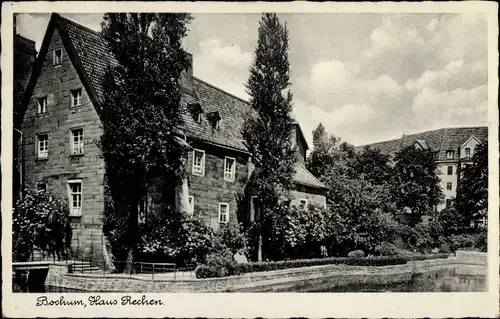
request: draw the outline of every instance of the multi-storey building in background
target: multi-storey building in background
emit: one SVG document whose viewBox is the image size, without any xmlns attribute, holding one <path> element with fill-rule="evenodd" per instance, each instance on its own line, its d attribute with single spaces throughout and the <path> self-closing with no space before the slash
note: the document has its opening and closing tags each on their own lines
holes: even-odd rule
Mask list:
<svg viewBox="0 0 500 319">
<path fill-rule="evenodd" d="M 53 13 L 50 20 L 23 102 L 23 120 L 22 124 L 25 186 L 46 189 L 68 198 L 73 229 L 73 248 L 77 247 L 81 255 L 102 254 L 102 219 L 105 201 L 104 183 L 105 165 L 97 144 L 103 132 L 103 126 L 101 120 L 102 82 L 107 65 L 115 65 L 116 60 L 109 50 L 106 40 L 98 33 Z M 245 119 L 252 115 L 253 110 L 247 102 L 193 76 L 192 67 L 181 76 L 183 119 L 180 135 L 193 148 L 189 153 L 186 169 L 189 173 L 189 211 L 214 228 L 218 228 L 221 223 L 248 221 L 255 217 L 258 199 L 245 193 L 253 168 L 250 154 L 244 144 L 241 132 Z M 325 186 L 306 169 L 304 163 L 308 146 L 299 125 L 295 124 L 293 128 L 293 143 L 297 151 L 297 159 L 292 204 L 301 205 L 315 204 L 326 206 Z M 140 207 L 140 217 L 144 218 L 150 205 L 154 205 L 155 198 L 149 196 Z"/>
<path fill-rule="evenodd" d="M 443 202 L 438 205 L 437 210 L 441 210 L 451 205 L 452 201 L 456 196 L 456 192 L 463 168 L 472 163 L 472 158 L 476 146 L 480 143 L 487 141 L 488 137 L 488 131 L 487 127 L 462 127 L 458 128 L 445 128 L 403 136 L 403 138 L 366 145 L 356 147 L 356 151 L 361 151 L 364 147 L 369 146 L 373 148 L 378 148 L 382 153 L 394 156 L 399 150 L 410 145 L 433 152 L 436 160 L 438 173 L 441 180 L 440 185 L 443 191 L 444 197 Z"/>
</svg>

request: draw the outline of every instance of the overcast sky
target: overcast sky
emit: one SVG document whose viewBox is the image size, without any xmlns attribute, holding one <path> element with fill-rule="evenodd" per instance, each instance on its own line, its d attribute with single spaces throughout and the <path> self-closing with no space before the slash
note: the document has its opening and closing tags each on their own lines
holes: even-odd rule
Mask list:
<svg viewBox="0 0 500 319">
<path fill-rule="evenodd" d="M 281 21 L 286 22 L 290 32 L 290 55 L 295 115 L 312 147 L 312 131 L 321 121 L 330 132 L 355 146 L 400 137 L 405 134 L 446 127 L 487 125 L 487 17 L 482 13 L 460 14 L 368 14 L 338 13 L 334 14 L 279 14 Z M 194 75 L 244 99 L 248 99 L 244 84 L 247 80 L 257 39 L 259 14 L 195 14 L 185 44 L 186 49 L 194 56 Z M 21 14 L 18 20 L 18 33 L 35 41 L 39 49 L 50 14 Z M 100 32 L 101 14 L 62 14 L 67 18 Z"/>
</svg>

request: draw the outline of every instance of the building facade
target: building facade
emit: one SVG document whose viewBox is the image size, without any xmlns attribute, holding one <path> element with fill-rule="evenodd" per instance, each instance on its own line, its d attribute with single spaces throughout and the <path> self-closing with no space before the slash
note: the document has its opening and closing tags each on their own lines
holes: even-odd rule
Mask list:
<svg viewBox="0 0 500 319">
<path fill-rule="evenodd" d="M 456 196 L 457 186 L 460 180 L 463 168 L 472 163 L 472 159 L 476 146 L 481 143 L 487 141 L 488 137 L 488 131 L 487 127 L 463 127 L 459 128 L 446 128 L 414 134 L 406 135 L 399 139 L 382 142 L 356 147 L 356 151 L 360 151 L 367 146 L 380 149 L 383 153 L 393 156 L 401 149 L 410 145 L 433 152 L 436 161 L 438 174 L 440 179 L 440 185 L 444 195 L 444 200 L 437 207 L 438 212 L 439 211 L 451 205 L 452 201 Z M 424 222 L 429 220 L 429 217 L 424 217 Z"/>
<path fill-rule="evenodd" d="M 25 187 L 45 189 L 68 198 L 73 229 L 73 247 L 78 249 L 82 256 L 102 253 L 102 247 L 96 247 L 96 243 L 102 242 L 102 219 L 106 197 L 104 190 L 105 184 L 105 166 L 97 144 L 103 132 L 100 111 L 103 91 L 101 85 L 106 66 L 117 63 L 109 50 L 105 39 L 98 33 L 53 13 L 50 20 L 31 79 L 28 85 L 23 103 L 23 115 L 22 131 L 25 138 L 23 149 L 25 160 Z M 181 102 L 183 123 L 178 135 L 190 145 L 186 163 L 189 204 L 188 213 L 195 215 L 217 230 L 221 224 L 251 219 L 254 199 L 245 199 L 247 185 L 253 170 L 251 156 L 244 144 L 241 132 L 245 121 L 254 112 L 247 102 L 193 76 L 192 67 L 181 76 L 182 96 Z M 326 206 L 325 187 L 303 166 L 308 147 L 298 124 L 293 125 L 293 142 L 297 152 L 295 184 L 293 204 L 307 204 Z M 155 202 L 154 193 L 139 206 L 140 220 L 147 218 L 148 207 Z"/>
</svg>

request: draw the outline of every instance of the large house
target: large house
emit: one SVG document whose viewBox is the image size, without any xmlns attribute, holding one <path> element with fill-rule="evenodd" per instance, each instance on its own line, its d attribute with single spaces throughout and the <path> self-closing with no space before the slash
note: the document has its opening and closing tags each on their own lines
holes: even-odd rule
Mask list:
<svg viewBox="0 0 500 319">
<path fill-rule="evenodd" d="M 373 148 L 378 148 L 383 153 L 393 156 L 401 149 L 410 145 L 433 152 L 436 160 L 438 173 L 441 180 L 440 182 L 444 195 L 444 201 L 437 206 L 438 211 L 443 209 L 451 205 L 452 199 L 456 197 L 457 184 L 459 183 L 462 169 L 466 166 L 471 164 L 475 148 L 478 144 L 487 141 L 488 137 L 488 131 L 487 127 L 462 127 L 458 128 L 445 128 L 409 135 L 405 135 L 399 139 L 387 141 L 355 147 L 357 151 L 361 151 L 364 147 L 369 146 Z"/>
<path fill-rule="evenodd" d="M 106 40 L 98 33 L 56 14 L 52 14 L 23 103 L 24 107 L 24 117 L 22 127 L 24 138 L 24 177 L 26 187 L 37 187 L 61 194 L 68 198 L 73 229 L 73 245 L 82 255 L 99 254 L 102 250 L 102 218 L 106 197 L 104 190 L 105 165 L 96 142 L 100 139 L 103 129 L 100 114 L 103 90 L 101 84 L 107 64 L 118 63 L 109 51 Z M 214 228 L 223 223 L 249 220 L 255 217 L 256 197 L 242 202 L 253 167 L 250 154 L 244 144 L 241 132 L 245 119 L 252 115 L 253 111 L 247 102 L 193 76 L 192 67 L 181 77 L 183 117 L 180 135 L 191 147 L 187 161 L 189 197 L 189 211 Z M 296 170 L 292 204 L 299 205 L 326 205 L 325 186 L 305 168 L 304 163 L 308 146 L 299 125 L 294 124 L 293 143 L 297 152 Z M 147 198 L 140 206 L 140 219 L 145 217 L 151 199 Z"/>
</svg>

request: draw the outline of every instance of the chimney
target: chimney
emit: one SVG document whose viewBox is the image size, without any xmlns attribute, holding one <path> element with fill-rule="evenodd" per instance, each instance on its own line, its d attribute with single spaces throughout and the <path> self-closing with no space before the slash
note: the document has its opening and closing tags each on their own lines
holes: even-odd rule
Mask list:
<svg viewBox="0 0 500 319">
<path fill-rule="evenodd" d="M 182 92 L 186 93 L 186 94 L 194 96 L 193 74 L 193 58 L 191 53 L 187 52 L 186 52 L 189 65 L 188 69 L 182 72 L 180 79 L 181 87 Z"/>
</svg>

